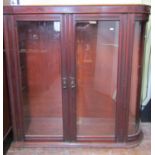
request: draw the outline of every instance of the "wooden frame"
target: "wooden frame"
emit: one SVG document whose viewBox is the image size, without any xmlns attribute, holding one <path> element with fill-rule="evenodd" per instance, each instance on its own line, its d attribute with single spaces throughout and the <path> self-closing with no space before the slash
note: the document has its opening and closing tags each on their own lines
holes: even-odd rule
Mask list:
<svg viewBox="0 0 155 155">
<path fill-rule="evenodd" d="M 60 6 L 62 5 L 56 6 L 57 5 L 53 6 L 5 6 L 4 10 L 4 14 L 35 14 L 33 13 L 42 14 L 60 13 L 81 13 L 79 14 L 86 13 L 116 13 L 114 14 L 121 13 L 136 13 L 149 14 L 150 10 L 150 6 L 146 5 L 80 5 L 74 6 L 76 5 L 64 6 Z"/>
<path fill-rule="evenodd" d="M 82 142 L 110 142 L 114 147 L 114 143 L 118 143 L 117 146 L 122 143 L 132 142 L 136 145 L 135 141 L 139 141 L 142 137 L 142 133 L 139 129 L 134 135 L 128 135 L 129 109 L 130 88 L 131 82 L 131 69 L 133 50 L 131 47 L 133 47 L 134 29 L 136 19 L 143 22 L 143 32 L 141 38 L 141 50 L 143 54 L 145 24 L 148 19 L 148 17 L 150 10 L 150 6 L 144 5 L 105 5 L 103 6 L 99 5 L 93 6 L 89 6 L 4 6 L 4 38 L 6 50 L 6 54 L 8 77 L 10 99 L 11 101 L 11 111 L 13 123 L 14 140 L 17 141 L 62 141 L 62 140 L 71 142 L 72 141 Z M 76 89 L 71 89 L 69 83 L 67 83 L 68 89 L 62 89 L 63 107 L 63 137 L 48 137 L 44 136 L 40 137 L 24 137 L 23 124 L 22 100 L 21 89 L 21 84 L 19 64 L 18 46 L 18 42 L 16 22 L 19 21 L 52 21 L 54 20 L 59 20 L 61 23 L 61 54 L 62 78 L 76 77 L 75 61 L 75 25 L 76 21 L 85 20 L 106 20 L 119 21 L 120 26 L 119 33 L 118 76 L 117 89 L 119 90 L 117 96 L 116 101 L 116 119 L 115 136 L 109 137 L 76 137 L 76 106 L 75 102 L 76 94 Z M 137 117 L 139 117 L 138 112 L 137 108 Z M 66 144 L 62 142 L 61 146 Z M 140 97 L 140 87 L 139 89 L 139 95 Z M 137 107 L 139 107 L 139 103 L 137 103 Z M 77 142 L 77 146 L 79 145 Z"/>
</svg>

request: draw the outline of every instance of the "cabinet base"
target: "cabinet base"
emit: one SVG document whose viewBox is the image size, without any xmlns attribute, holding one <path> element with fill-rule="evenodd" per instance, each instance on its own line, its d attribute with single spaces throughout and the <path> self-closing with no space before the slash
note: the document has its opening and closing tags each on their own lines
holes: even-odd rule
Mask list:
<svg viewBox="0 0 155 155">
<path fill-rule="evenodd" d="M 131 138 L 130 136 L 130 140 L 127 142 L 122 143 L 116 142 L 42 142 L 22 141 L 14 142 L 12 143 L 12 147 L 19 148 L 23 147 L 26 148 L 26 147 L 29 148 L 35 147 L 52 148 L 66 148 L 64 147 L 69 148 L 77 147 L 96 148 L 128 148 L 135 147 L 139 145 L 143 137 L 143 133 L 141 132 L 139 132 L 139 134 L 135 136 L 137 137 L 133 137 Z"/>
</svg>

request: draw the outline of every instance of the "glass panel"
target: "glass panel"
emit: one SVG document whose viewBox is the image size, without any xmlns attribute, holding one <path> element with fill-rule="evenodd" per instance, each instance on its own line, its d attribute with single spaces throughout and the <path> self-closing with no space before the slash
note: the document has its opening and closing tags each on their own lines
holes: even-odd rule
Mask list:
<svg viewBox="0 0 155 155">
<path fill-rule="evenodd" d="M 140 73 L 142 68 L 142 64 L 140 60 L 141 56 L 140 49 L 141 29 L 141 24 L 138 20 L 136 23 L 135 21 L 135 25 L 134 42 L 133 49 L 132 66 L 131 83 L 130 100 L 129 118 L 129 127 L 128 132 L 129 134 L 133 134 L 137 131 L 139 122 L 138 115 L 139 107 L 137 107 L 138 102 L 140 102 L 140 98 L 139 94 L 138 94 L 140 90 L 139 91 L 140 85 Z"/>
<path fill-rule="evenodd" d="M 84 21 L 76 23 L 76 58 L 77 80 L 77 95 L 76 99 L 77 109 L 77 136 L 94 136 L 115 135 L 115 113 L 116 105 L 117 83 L 117 74 L 118 52 L 119 25 L 119 21 Z"/>
<path fill-rule="evenodd" d="M 21 76 L 22 80 L 22 89 L 23 99 L 24 123 L 25 135 L 63 135 L 62 118 L 62 102 L 61 81 L 61 77 L 60 42 L 60 23 L 51 21 L 32 21 L 34 22 L 27 21 L 18 22 L 19 45 L 20 55 Z"/>
</svg>

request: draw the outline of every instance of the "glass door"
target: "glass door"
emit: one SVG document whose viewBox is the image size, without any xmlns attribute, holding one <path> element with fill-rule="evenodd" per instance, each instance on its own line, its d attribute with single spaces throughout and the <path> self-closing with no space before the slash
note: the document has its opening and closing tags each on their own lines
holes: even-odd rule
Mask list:
<svg viewBox="0 0 155 155">
<path fill-rule="evenodd" d="M 60 20 L 53 20 L 45 21 L 44 19 L 39 21 L 34 18 L 30 20 L 18 20 L 17 23 L 18 40 L 19 46 L 20 71 L 21 75 L 22 94 L 24 125 L 24 131 L 25 137 L 63 137 L 63 131 L 62 108 L 62 97 L 61 74 L 61 29 L 61 25 Z"/>
<path fill-rule="evenodd" d="M 105 20 L 80 20 L 76 22 L 76 28 L 75 32 L 76 40 L 76 80 L 77 84 L 76 93 L 76 105 L 77 113 L 76 111 L 77 119 L 77 137 L 94 137 L 115 136 L 115 123 L 117 87 L 117 78 L 118 56 L 119 32 L 119 21 Z"/>
</svg>

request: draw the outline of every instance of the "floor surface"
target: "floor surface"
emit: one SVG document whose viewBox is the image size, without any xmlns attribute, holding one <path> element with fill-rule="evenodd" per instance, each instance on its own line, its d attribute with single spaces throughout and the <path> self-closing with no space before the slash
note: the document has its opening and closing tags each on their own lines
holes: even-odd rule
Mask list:
<svg viewBox="0 0 155 155">
<path fill-rule="evenodd" d="M 140 144 L 140 145 L 134 148 L 126 149 L 116 149 L 94 148 L 19 148 L 21 149 L 13 148 L 12 145 L 8 151 L 7 155 L 151 155 L 151 123 L 142 123 L 142 126 L 141 124 L 144 134 L 144 138 Z"/>
</svg>

